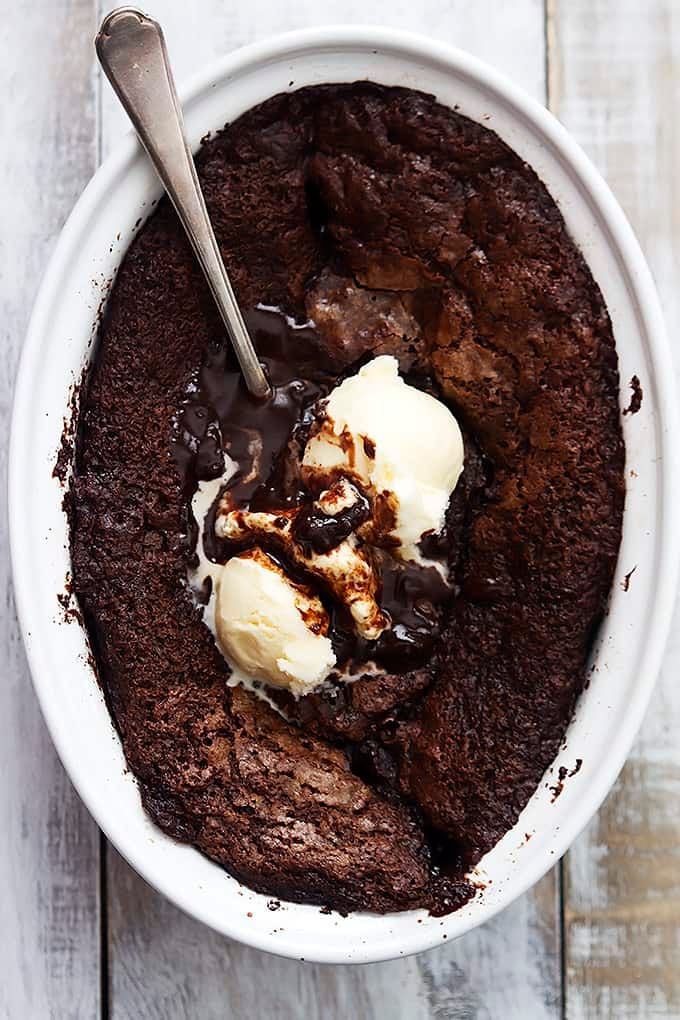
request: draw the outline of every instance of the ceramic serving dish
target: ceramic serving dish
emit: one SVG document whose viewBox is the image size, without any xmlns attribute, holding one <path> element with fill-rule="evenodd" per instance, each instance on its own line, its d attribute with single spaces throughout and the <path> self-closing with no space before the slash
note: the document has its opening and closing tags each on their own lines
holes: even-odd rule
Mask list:
<svg viewBox="0 0 680 1020">
<path fill-rule="evenodd" d="M 539 879 L 555 863 L 600 805 L 623 763 L 653 689 L 672 612 L 678 556 L 678 463 L 673 374 L 659 306 L 650 274 L 629 225 L 607 187 L 579 147 L 549 113 L 494 70 L 463 53 L 430 40 L 381 28 L 332 27 L 290 34 L 234 52 L 202 72 L 181 92 L 191 144 L 273 94 L 311 84 L 365 79 L 423 90 L 495 131 L 533 167 L 551 192 L 604 294 L 613 323 L 620 365 L 622 409 L 629 403 L 631 376 L 638 375 L 644 395 L 640 412 L 624 416 L 627 493 L 622 546 L 609 609 L 592 654 L 592 672 L 559 755 L 516 824 L 476 868 L 483 889 L 462 910 L 440 919 L 419 911 L 387 915 L 321 913 L 318 907 L 285 903 L 273 914 L 265 897 L 250 891 L 192 848 L 162 835 L 145 813 L 89 662 L 85 633 L 77 621 L 66 619 L 58 600 L 70 568 L 67 521 L 62 508 L 63 487 L 52 471 L 73 392 L 94 351 L 98 311 L 127 247 L 161 189 L 136 139 L 128 136 L 93 178 L 66 224 L 41 287 L 24 348 L 16 389 L 10 459 L 11 544 L 17 605 L 35 687 L 54 743 L 76 788 L 105 834 L 141 875 L 185 911 L 233 939 L 286 956 L 324 962 L 369 962 L 411 954 L 460 935 L 494 915 Z M 554 799 L 559 767 L 571 771 L 579 758 L 583 765 Z"/>
</svg>

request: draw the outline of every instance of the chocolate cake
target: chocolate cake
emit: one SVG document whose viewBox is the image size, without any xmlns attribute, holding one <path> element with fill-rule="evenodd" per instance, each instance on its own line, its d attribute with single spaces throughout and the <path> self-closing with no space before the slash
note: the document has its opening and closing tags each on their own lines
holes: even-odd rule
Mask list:
<svg viewBox="0 0 680 1020">
<path fill-rule="evenodd" d="M 106 697 L 147 811 L 165 832 L 193 844 L 254 890 L 343 910 L 392 911 L 421 906 L 442 914 L 456 908 L 474 892 L 466 872 L 513 825 L 557 751 L 585 680 L 585 664 L 606 603 L 619 547 L 624 491 L 616 350 L 603 298 L 543 183 L 494 133 L 417 92 L 361 84 L 309 88 L 268 100 L 204 143 L 197 157 L 199 175 L 223 256 L 257 348 L 279 395 L 276 406 L 254 404 L 245 393 L 219 317 L 172 208 L 163 199 L 130 246 L 110 295 L 79 417 L 74 474 L 69 495 L 73 579 Z M 244 437 L 257 431 L 263 446 L 258 472 L 241 472 L 231 486 L 239 507 L 299 507 L 306 495 L 296 464 L 312 404 L 376 353 L 395 355 L 406 379 L 449 404 L 464 432 L 465 465 L 432 553 L 445 560 L 455 584 L 444 592 L 426 568 L 400 565 L 383 552 L 381 600 L 400 625 L 369 646 L 352 636 L 327 595 L 334 646 L 354 672 L 303 698 L 272 690 L 268 701 L 229 681 L 229 671 L 186 579 L 196 556 L 197 528 L 190 502 L 199 482 L 221 475 L 225 448 L 240 463 L 249 456 Z M 308 515 L 295 526 L 308 543 L 337 541 L 337 525 Z M 216 561 L 229 555 L 206 523 L 206 551 Z"/>
</svg>

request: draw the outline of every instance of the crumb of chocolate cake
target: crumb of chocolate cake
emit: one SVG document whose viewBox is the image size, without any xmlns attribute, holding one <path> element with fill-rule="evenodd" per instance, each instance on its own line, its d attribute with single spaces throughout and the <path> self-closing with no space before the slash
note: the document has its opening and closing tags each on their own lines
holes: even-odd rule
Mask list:
<svg viewBox="0 0 680 1020">
<path fill-rule="evenodd" d="M 63 420 L 61 437 L 52 473 L 52 477 L 56 478 L 65 487 L 73 463 L 78 422 L 78 413 L 81 384 L 79 383 L 72 387 L 69 396 L 67 413 Z"/>
<path fill-rule="evenodd" d="M 215 231 L 241 307 L 266 361 L 273 347 L 285 353 L 280 431 L 262 438 L 269 477 L 239 491 L 266 511 L 299 505 L 305 489 L 293 462 L 310 429 L 309 407 L 374 352 L 394 354 L 408 379 L 447 402 L 465 434 L 465 469 L 451 500 L 442 537 L 430 543 L 455 582 L 454 596 L 436 601 L 412 597 L 404 618 L 417 636 L 413 660 L 386 646 L 384 670 L 285 704 L 288 720 L 240 686 L 228 687 L 229 671 L 185 583 L 194 527 L 190 505 L 198 480 L 220 476 L 225 415 L 238 406 L 236 363 L 224 343 L 221 321 L 173 210 L 164 198 L 141 227 L 122 262 L 101 323 L 98 349 L 81 401 L 69 510 L 74 584 L 107 700 L 148 813 L 165 832 L 192 844 L 248 886 L 273 898 L 312 903 L 339 911 L 425 908 L 440 916 L 458 908 L 477 892 L 469 869 L 513 826 L 559 748 L 584 682 L 593 635 L 605 609 L 619 549 L 624 494 L 624 460 L 615 341 L 602 296 L 552 199 L 533 171 L 492 132 L 414 91 L 361 84 L 310 88 L 269 99 L 205 142 L 195 160 Z M 231 432 L 245 459 L 251 437 Z"/>
<path fill-rule="evenodd" d="M 637 569 L 637 565 L 636 565 L 626 574 L 621 582 L 621 587 L 624 592 L 628 592 L 630 587 L 630 583 L 632 576 Z"/>
<path fill-rule="evenodd" d="M 71 464 L 73 460 L 73 438 L 69 435 L 68 428 L 68 422 L 64 418 L 64 424 L 56 460 L 52 472 L 52 477 L 57 478 L 64 487 L 66 482 Z"/>
<path fill-rule="evenodd" d="M 623 411 L 623 415 L 634 414 L 640 410 L 643 397 L 643 392 L 638 375 L 633 375 L 629 384 L 632 392 L 629 404 Z"/>
<path fill-rule="evenodd" d="M 569 775 L 569 771 L 565 766 L 560 766 L 558 773 L 558 779 L 556 784 L 550 788 L 553 795 L 551 799 L 551 803 L 554 803 L 563 791 L 564 787 L 564 781 Z"/>
<path fill-rule="evenodd" d="M 580 771 L 582 764 L 582 759 L 577 758 L 574 766 L 570 770 L 563 766 L 559 767 L 557 784 L 549 788 L 552 792 L 551 803 L 554 803 L 563 791 L 565 779 L 574 777 Z"/>
<path fill-rule="evenodd" d="M 82 613 L 75 594 L 72 577 L 68 571 L 64 583 L 64 590 L 57 593 L 56 598 L 62 612 L 62 618 L 65 623 L 77 623 L 82 627 L 84 624 Z"/>
</svg>

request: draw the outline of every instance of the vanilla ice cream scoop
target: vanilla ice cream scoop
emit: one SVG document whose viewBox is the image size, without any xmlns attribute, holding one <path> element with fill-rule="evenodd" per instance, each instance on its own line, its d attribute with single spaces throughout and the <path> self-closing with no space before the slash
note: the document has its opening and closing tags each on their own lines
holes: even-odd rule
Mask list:
<svg viewBox="0 0 680 1020">
<path fill-rule="evenodd" d="M 321 601 L 305 588 L 292 582 L 274 560 L 258 547 L 229 560 L 222 569 L 217 580 L 215 608 L 215 627 L 218 641 L 229 663 L 249 676 L 289 690 L 296 696 L 307 694 L 321 684 L 335 665 L 336 660 L 328 634 L 329 619 Z"/>
<path fill-rule="evenodd" d="M 303 508 L 278 511 L 231 510 L 227 492 L 215 518 L 215 531 L 218 537 L 234 541 L 255 539 L 263 544 L 268 540 L 284 551 L 287 559 L 322 580 L 333 594 L 349 611 L 358 633 L 368 640 L 376 640 L 389 625 L 389 617 L 380 608 L 376 599 L 379 583 L 366 549 L 360 546 L 352 533 L 347 537 L 338 537 L 322 550 L 314 549 L 303 527 L 302 541 L 298 529 Z M 339 479 L 311 505 L 325 515 L 325 523 L 330 523 L 357 501 L 367 502 L 346 479 Z"/>
<path fill-rule="evenodd" d="M 460 428 L 451 411 L 436 398 L 408 384 L 399 376 L 397 359 L 381 355 L 368 363 L 355 375 L 346 379 L 332 391 L 326 402 L 320 427 L 307 442 L 302 460 L 303 474 L 307 482 L 318 489 L 339 472 L 353 477 L 382 503 L 380 517 L 384 535 L 375 534 L 380 522 L 375 513 L 373 541 L 396 545 L 395 553 L 405 560 L 424 561 L 417 544 L 425 533 L 442 531 L 446 509 L 463 467 L 464 451 Z"/>
</svg>

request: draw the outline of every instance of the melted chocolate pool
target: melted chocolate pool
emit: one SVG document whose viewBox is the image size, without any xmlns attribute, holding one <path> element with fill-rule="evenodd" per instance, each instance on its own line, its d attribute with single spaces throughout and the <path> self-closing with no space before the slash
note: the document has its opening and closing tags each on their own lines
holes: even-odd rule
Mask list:
<svg viewBox="0 0 680 1020">
<path fill-rule="evenodd" d="M 239 466 L 220 494 L 228 490 L 233 507 L 272 511 L 311 503 L 313 498 L 300 477 L 299 464 L 313 419 L 313 407 L 340 381 L 324 358 L 312 323 L 298 324 L 275 309 L 256 308 L 244 315 L 251 337 L 273 387 L 273 398 L 258 402 L 248 393 L 230 350 L 219 343 L 209 350 L 197 375 L 188 387 L 187 397 L 174 422 L 171 449 L 180 473 L 187 504 L 189 562 L 194 561 L 198 531 L 189 509 L 198 482 L 218 478 L 225 470 L 225 452 Z M 379 604 L 389 614 L 393 625 L 376 641 L 368 642 L 356 636 L 348 613 L 315 578 L 286 562 L 285 552 L 275 544 L 258 540 L 280 561 L 290 576 L 314 586 L 331 616 L 330 634 L 339 666 L 354 673 L 372 661 L 396 673 L 426 664 L 440 628 L 441 611 L 453 595 L 436 568 L 401 562 L 385 550 L 375 550 L 375 562 L 382 579 Z M 332 518 L 307 505 L 296 522 L 296 538 L 323 553 L 348 536 L 369 514 L 368 500 L 361 500 L 349 510 Z M 213 532 L 219 496 L 205 517 L 203 540 L 205 553 L 212 562 L 223 563 L 245 546 L 218 539 Z"/>
</svg>

